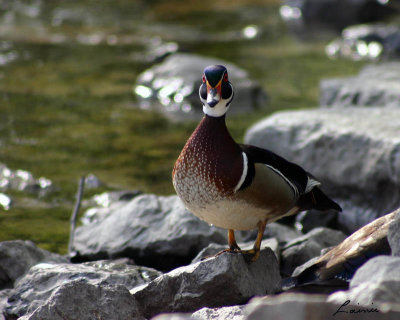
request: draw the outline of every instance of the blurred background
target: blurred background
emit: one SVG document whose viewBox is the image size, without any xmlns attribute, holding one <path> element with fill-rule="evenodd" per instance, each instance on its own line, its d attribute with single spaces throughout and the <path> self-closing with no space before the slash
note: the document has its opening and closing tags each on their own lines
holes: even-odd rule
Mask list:
<svg viewBox="0 0 400 320">
<path fill-rule="evenodd" d="M 232 134 L 237 141 L 242 141 L 245 130 L 258 120 L 278 110 L 313 108 L 319 106 L 319 83 L 321 79 L 356 75 L 366 63 L 396 59 L 400 56 L 399 2 L 386 0 L 213 0 L 167 0 L 91 0 L 69 1 L 39 0 L 0 0 L 0 241 L 15 239 L 30 239 L 43 248 L 63 254 L 67 251 L 70 215 L 73 207 L 79 178 L 84 175 L 88 177 L 83 205 L 88 206 L 96 202 L 107 205 L 107 196 L 92 197 L 107 191 L 123 191 L 130 196 L 142 192 L 166 195 L 174 193 L 171 181 L 171 169 L 181 149 L 201 117 L 201 107 L 197 94 L 202 69 L 212 61 L 229 64 L 233 71 L 232 83 L 237 88 L 234 105 L 227 121 Z"/>
</svg>

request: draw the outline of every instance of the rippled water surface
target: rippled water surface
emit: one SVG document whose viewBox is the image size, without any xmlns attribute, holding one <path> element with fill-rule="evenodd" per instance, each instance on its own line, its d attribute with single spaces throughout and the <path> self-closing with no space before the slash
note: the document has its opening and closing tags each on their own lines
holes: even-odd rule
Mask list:
<svg viewBox="0 0 400 320">
<path fill-rule="evenodd" d="M 245 129 L 261 117 L 278 109 L 316 107 L 318 99 L 318 82 L 321 77 L 344 76 L 355 73 L 360 67 L 359 63 L 329 60 L 324 53 L 324 41 L 301 43 L 291 38 L 279 16 L 279 1 L 270 0 L 210 1 L 130 1 L 126 0 L 100 1 L 0 0 L 0 161 L 12 170 L 25 169 L 35 176 L 50 179 L 54 186 L 53 192 L 41 196 L 16 190 L 6 191 L 13 201 L 13 205 L 9 211 L 0 211 L 0 240 L 20 238 L 33 240 L 45 248 L 65 253 L 69 226 L 68 222 L 79 177 L 92 172 L 103 182 L 103 186 L 86 192 L 86 198 L 97 192 L 114 189 L 135 189 L 162 194 L 173 194 L 170 176 L 172 166 L 186 139 L 195 126 L 195 122 L 171 123 L 159 114 L 138 109 L 132 89 L 138 74 L 161 59 L 166 52 L 176 50 L 216 57 L 230 61 L 247 70 L 251 77 L 259 81 L 269 95 L 268 104 L 260 110 L 244 116 L 230 117 L 228 123 L 235 138 L 240 141 Z"/>
</svg>

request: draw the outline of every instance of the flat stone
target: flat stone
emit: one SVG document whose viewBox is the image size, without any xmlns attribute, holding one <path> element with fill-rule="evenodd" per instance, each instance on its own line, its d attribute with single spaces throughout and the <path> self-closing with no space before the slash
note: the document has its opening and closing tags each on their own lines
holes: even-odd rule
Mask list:
<svg viewBox="0 0 400 320">
<path fill-rule="evenodd" d="M 16 279 L 24 275 L 28 271 L 30 267 L 40 262 L 68 262 L 67 258 L 61 256 L 39 248 L 31 241 L 17 240 L 8 241 L 0 242 L 0 290 L 6 288 L 12 288 Z"/>
<path fill-rule="evenodd" d="M 329 301 L 342 302 L 349 300 L 353 303 L 368 306 L 379 303 L 389 303 L 400 304 L 400 257 L 386 256 L 378 256 L 368 261 L 358 269 L 350 283 L 350 287 L 348 291 L 339 291 L 329 296 Z"/>
<path fill-rule="evenodd" d="M 392 255 L 395 256 L 400 256 L 400 210 L 399 210 L 394 221 L 389 228 L 388 237 L 388 241 L 392 251 Z"/>
<path fill-rule="evenodd" d="M 96 285 L 80 280 L 76 280 L 63 284 L 55 290 L 46 302 L 31 313 L 19 319 L 26 320 L 56 320 L 75 319 L 84 320 L 103 319 L 112 320 L 131 319 L 140 320 L 145 319 L 141 314 L 139 305 L 136 301 L 130 294 L 126 287 L 119 285 Z"/>
<path fill-rule="evenodd" d="M 339 214 L 338 221 L 341 228 L 346 232 L 351 233 L 375 219 L 400 207 L 400 146 L 400 122 L 392 120 L 400 118 L 400 109 L 371 107 L 366 109 L 350 107 L 345 110 L 341 109 L 322 109 L 279 112 L 257 123 L 246 132 L 245 143 L 251 144 L 274 151 L 285 158 L 298 164 L 311 173 L 322 183 L 322 189 L 342 206 L 343 212 Z"/>
<path fill-rule="evenodd" d="M 99 215 L 97 220 L 76 229 L 75 238 L 73 249 L 81 260 L 91 260 L 122 257 L 132 258 L 137 264 L 149 266 L 162 270 L 169 270 L 188 263 L 205 247 L 211 243 L 226 243 L 226 231 L 210 226 L 187 211 L 178 197 L 174 196 L 165 197 L 148 194 L 136 196 L 133 200 L 123 204 L 119 203 L 115 208 L 111 205 L 107 212 Z"/>
<path fill-rule="evenodd" d="M 274 254 L 271 249 L 265 248 L 256 262 L 246 262 L 242 254 L 225 253 L 215 257 L 190 265 L 176 269 L 159 277 L 148 284 L 137 288 L 131 291 L 141 306 L 145 317 L 149 317 L 166 312 L 193 312 L 203 307 L 214 308 L 224 306 L 230 306 L 244 303 L 255 295 L 262 295 L 275 292 L 279 285 L 280 277 L 278 263 Z"/>
<path fill-rule="evenodd" d="M 158 271 L 144 267 L 109 261 L 98 261 L 79 264 L 59 264 L 43 263 L 33 266 L 26 275 L 17 281 L 14 288 L 9 297 L 6 313 L 9 317 L 15 316 L 17 317 L 29 314 L 45 303 L 52 294 L 65 283 L 79 279 L 90 284 L 102 286 L 111 285 L 120 285 L 125 287 L 129 290 L 135 287 L 149 282 L 162 274 Z"/>
<path fill-rule="evenodd" d="M 202 105 L 198 93 L 204 68 L 210 65 L 221 64 L 227 67 L 230 79 L 235 91 L 235 98 L 232 103 L 230 109 L 232 113 L 246 113 L 266 103 L 267 96 L 265 92 L 259 84 L 255 81 L 250 79 L 246 71 L 238 67 L 231 63 L 219 59 L 184 53 L 177 53 L 169 56 L 160 64 L 155 65 L 138 76 L 134 91 L 138 97 L 141 104 L 142 108 L 150 108 L 161 111 L 162 113 L 175 120 L 196 119 L 202 114 Z"/>
<path fill-rule="evenodd" d="M 269 296 L 252 299 L 246 307 L 244 311 L 247 320 L 256 320 L 273 319 L 288 320 L 331 319 L 347 320 L 352 318 L 376 320 L 386 319 L 395 320 L 400 316 L 398 306 L 361 306 L 356 304 L 351 301 L 348 305 L 342 306 L 346 300 L 337 303 L 326 301 L 326 295 L 313 295 L 298 293 L 287 293 L 275 296 Z"/>
<path fill-rule="evenodd" d="M 347 107 L 351 106 L 364 107 L 373 107 L 377 106 L 388 107 L 400 107 L 400 97 L 399 93 L 400 87 L 400 62 L 389 62 L 376 65 L 368 65 L 363 68 L 357 76 L 345 78 L 337 78 L 320 80 L 320 105 L 328 107 Z"/>
<path fill-rule="evenodd" d="M 297 267 L 307 262 L 311 259 L 320 255 L 322 249 L 336 245 L 343 241 L 346 237 L 346 235 L 340 231 L 333 230 L 321 227 L 314 229 L 305 235 L 291 241 L 283 249 L 281 255 L 281 273 L 285 276 L 290 276 Z"/>
</svg>

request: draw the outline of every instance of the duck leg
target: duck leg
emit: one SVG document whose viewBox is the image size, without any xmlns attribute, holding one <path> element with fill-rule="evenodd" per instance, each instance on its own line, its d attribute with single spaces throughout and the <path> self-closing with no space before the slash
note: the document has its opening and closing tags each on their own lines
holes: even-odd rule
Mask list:
<svg viewBox="0 0 400 320">
<path fill-rule="evenodd" d="M 234 253 L 238 253 L 242 252 L 236 241 L 234 231 L 233 229 L 229 229 L 228 232 L 228 242 L 229 248 L 221 251 L 214 255 L 213 257 L 216 257 L 222 254 L 222 253 L 229 252 Z M 210 257 L 205 257 L 208 258 Z"/>
<path fill-rule="evenodd" d="M 253 262 L 257 260 L 260 254 L 260 249 L 263 236 L 266 227 L 267 221 L 259 221 L 257 225 L 258 229 L 257 237 L 253 247 L 253 249 L 247 250 L 240 250 L 241 253 L 245 255 L 246 259 L 247 259 Z"/>
<path fill-rule="evenodd" d="M 239 251 L 241 250 L 236 241 L 234 231 L 233 229 L 229 229 L 228 232 L 228 241 L 229 249 L 225 250 L 230 252 L 235 251 Z"/>
</svg>

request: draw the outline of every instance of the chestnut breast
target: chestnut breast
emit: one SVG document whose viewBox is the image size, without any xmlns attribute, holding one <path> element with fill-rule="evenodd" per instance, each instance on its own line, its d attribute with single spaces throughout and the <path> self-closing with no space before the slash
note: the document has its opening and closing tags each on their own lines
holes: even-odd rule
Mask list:
<svg viewBox="0 0 400 320">
<path fill-rule="evenodd" d="M 234 189 L 241 177 L 243 169 L 243 161 L 240 148 L 234 141 L 227 130 L 224 118 L 213 118 L 206 115 L 188 140 L 176 162 L 172 173 L 174 186 L 177 193 L 189 210 L 196 215 L 205 209 L 211 204 L 228 197 L 234 193 Z"/>
</svg>

